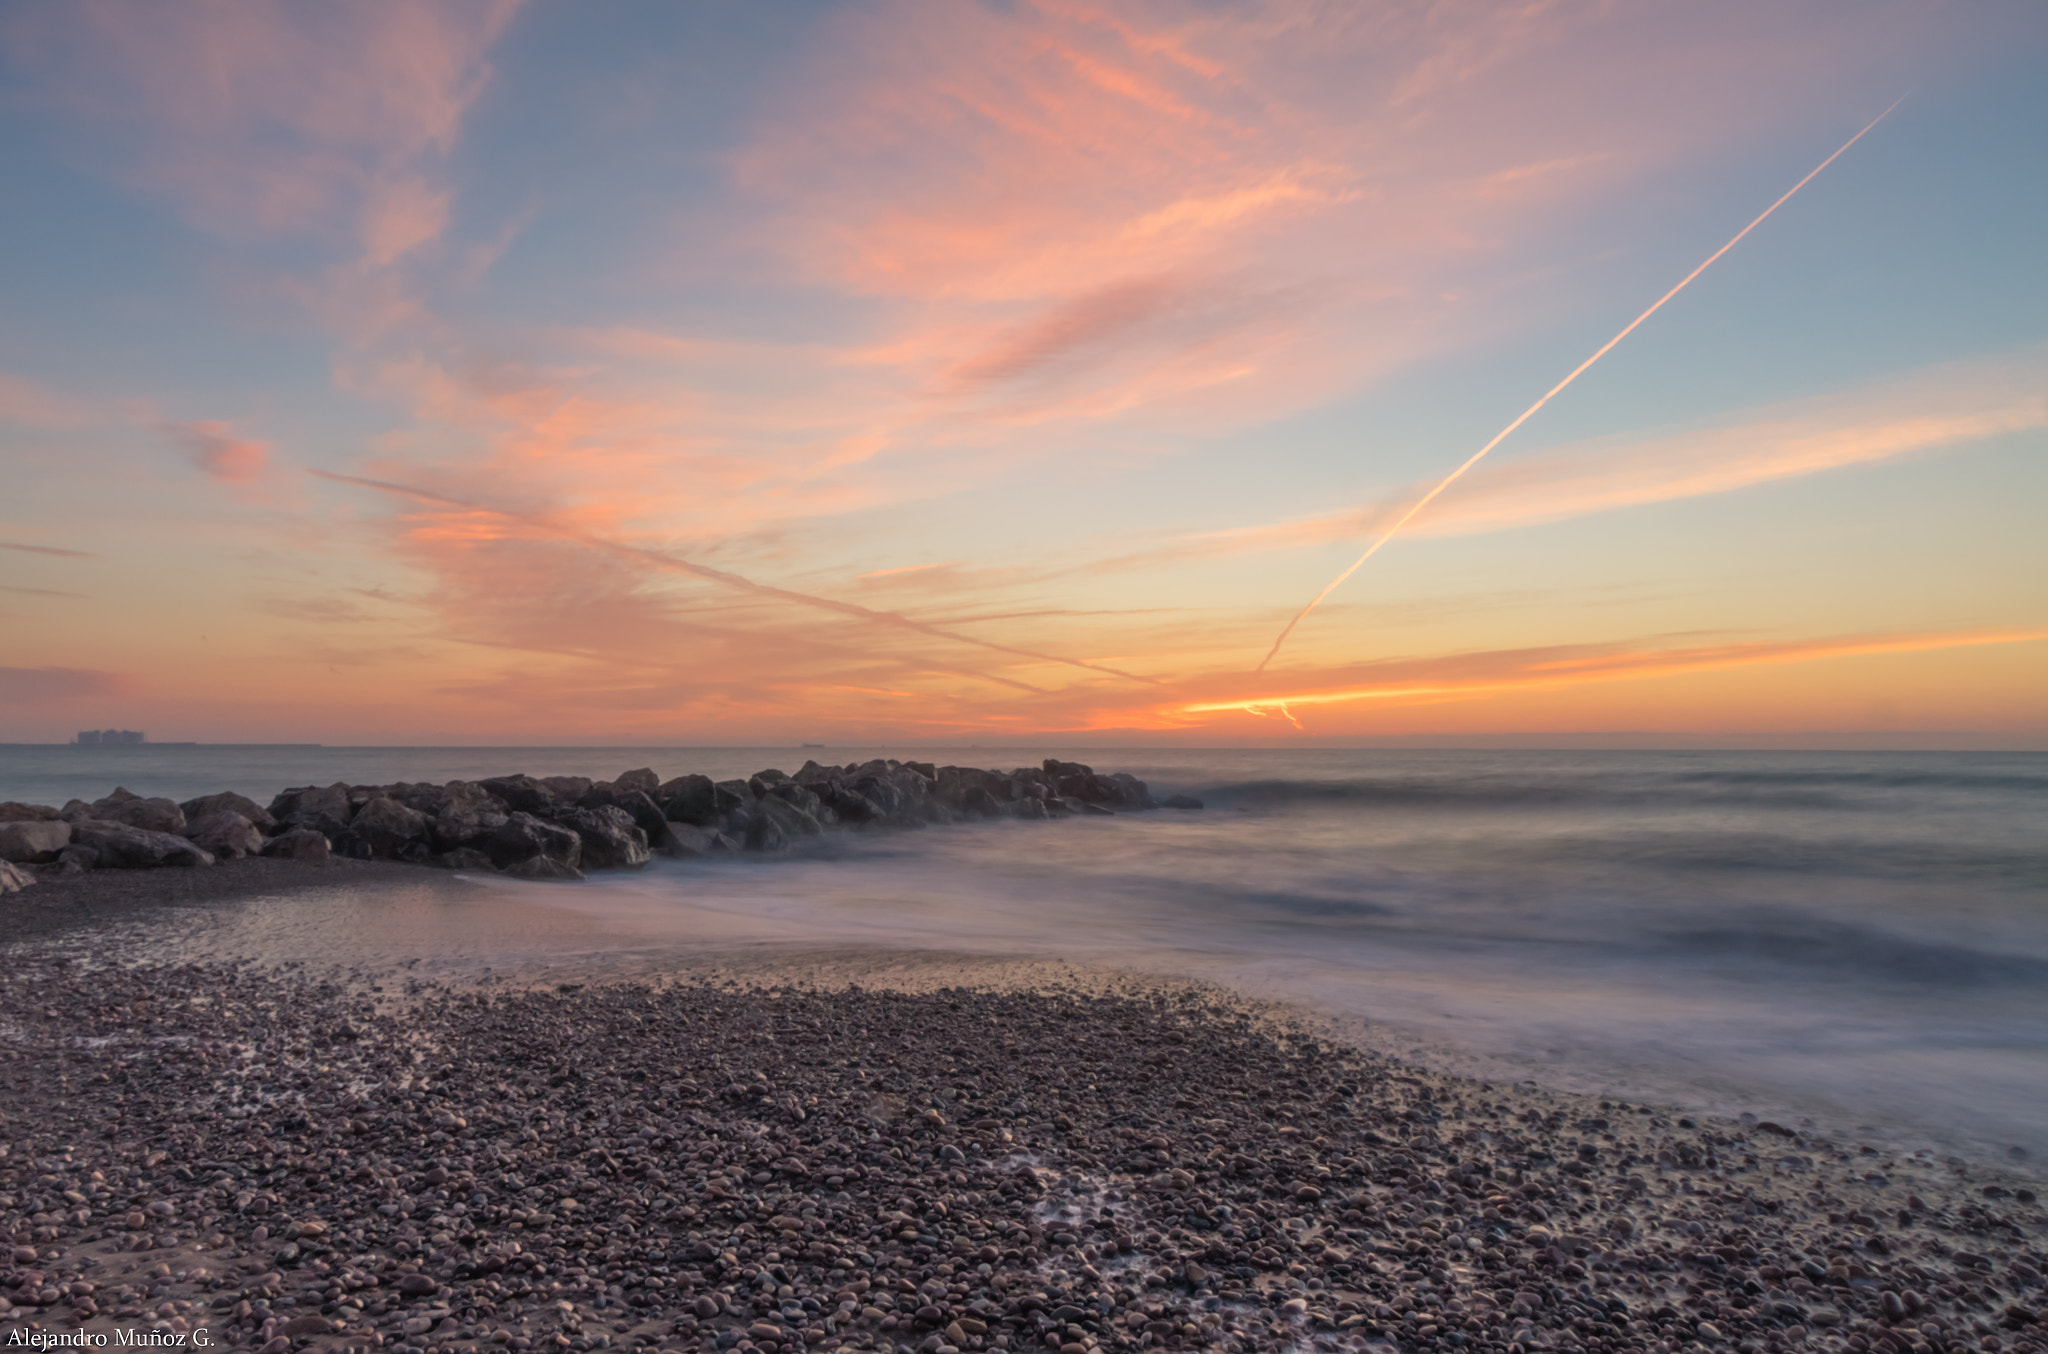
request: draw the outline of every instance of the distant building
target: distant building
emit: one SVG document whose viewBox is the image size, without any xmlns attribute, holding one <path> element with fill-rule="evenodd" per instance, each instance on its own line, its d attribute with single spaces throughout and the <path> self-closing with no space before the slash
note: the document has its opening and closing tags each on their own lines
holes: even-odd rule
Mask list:
<svg viewBox="0 0 2048 1354">
<path fill-rule="evenodd" d="M 80 731 L 76 736 L 75 745 L 89 747 L 140 745 L 146 743 L 146 734 L 141 731 L 108 729 Z"/>
</svg>

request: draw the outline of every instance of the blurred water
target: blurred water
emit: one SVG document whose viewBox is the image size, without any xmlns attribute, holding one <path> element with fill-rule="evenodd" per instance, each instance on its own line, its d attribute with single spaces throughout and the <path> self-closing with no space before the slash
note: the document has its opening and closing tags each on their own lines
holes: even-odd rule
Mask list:
<svg viewBox="0 0 2048 1354">
<path fill-rule="evenodd" d="M 411 919 L 396 928 L 337 905 L 313 915 L 261 904 L 222 911 L 197 944 L 265 955 L 457 950 L 474 961 L 750 942 L 1047 956 L 1213 980 L 1243 992 L 1307 1004 L 1354 1019 L 1368 1041 L 1475 1075 L 1770 1114 L 1811 1114 L 1844 1126 L 1980 1152 L 2048 1148 L 2048 754 L 1151 751 L 1084 758 L 1206 799 L 1208 810 L 829 837 L 793 859 L 713 865 L 673 862 L 575 887 L 479 882 L 474 906 L 363 900 Z M 856 761 L 871 750 L 595 753 L 560 750 L 435 753 L 336 749 L 382 769 L 345 780 L 440 779 L 513 769 L 608 774 L 632 765 L 730 775 L 814 756 Z M 139 793 L 219 788 L 220 766 L 179 768 L 167 757 L 157 782 L 130 783 Z M 941 748 L 919 759 L 1008 766 L 1037 758 Z M 30 778 L 0 766 L 0 797 L 18 797 Z M 338 759 L 276 782 L 325 780 Z"/>
</svg>

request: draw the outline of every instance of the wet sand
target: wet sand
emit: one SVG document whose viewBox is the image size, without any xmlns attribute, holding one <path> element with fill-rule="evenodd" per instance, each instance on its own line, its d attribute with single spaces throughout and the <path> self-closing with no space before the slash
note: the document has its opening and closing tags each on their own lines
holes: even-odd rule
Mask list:
<svg viewBox="0 0 2048 1354">
<path fill-rule="evenodd" d="M 584 956 L 543 969 L 228 964 L 188 950 L 166 963 L 140 938 L 195 922 L 210 906 L 266 896 L 282 912 L 381 889 L 464 903 L 464 882 L 430 870 L 344 866 L 302 891 L 286 871 L 161 871 L 50 889 L 8 952 L 0 1004 L 0 1328 L 178 1333 L 240 1348 L 586 1349 L 907 1350 L 1363 1349 L 1940 1351 L 2041 1349 L 2044 1216 L 2025 1173 L 1871 1149 L 1803 1125 L 1693 1120 L 1664 1109 L 1442 1076 L 1344 1046 L 1322 1025 L 1209 988 L 1002 958 L 762 946 Z"/>
</svg>

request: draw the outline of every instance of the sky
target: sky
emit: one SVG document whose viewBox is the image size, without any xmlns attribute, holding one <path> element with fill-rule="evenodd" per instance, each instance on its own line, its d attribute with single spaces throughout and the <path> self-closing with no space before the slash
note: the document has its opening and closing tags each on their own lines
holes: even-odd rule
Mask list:
<svg viewBox="0 0 2048 1354">
<path fill-rule="evenodd" d="M 1923 0 L 1353 0 L 971 0 L 787 4 L 18 0 L 0 22 L 0 741 L 53 742 L 105 725 L 206 742 L 684 744 L 1028 739 L 1267 744 L 1656 732 L 1739 746 L 1803 734 L 2048 748 L 2048 8 Z M 1408 521 L 1262 659 L 1294 616 L 1458 466 L 1866 126 L 1869 131 Z"/>
</svg>

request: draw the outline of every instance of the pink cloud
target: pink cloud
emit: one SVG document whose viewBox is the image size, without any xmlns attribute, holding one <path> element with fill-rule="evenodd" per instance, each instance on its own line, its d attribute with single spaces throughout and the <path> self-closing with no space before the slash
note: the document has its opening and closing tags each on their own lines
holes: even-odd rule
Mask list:
<svg viewBox="0 0 2048 1354">
<path fill-rule="evenodd" d="M 394 1 L 367 5 L 302 5 L 279 0 L 162 5 L 143 0 L 81 0 L 14 11 L 4 33 L 23 68 L 40 72 L 43 95 L 113 136 L 135 179 L 172 197 L 194 221 L 227 235 L 330 229 L 330 223 L 360 219 L 358 239 L 367 255 L 387 261 L 441 228 L 436 192 L 417 177 L 452 149 L 464 114 L 490 74 L 485 54 L 514 14 L 517 0 Z"/>
<path fill-rule="evenodd" d="M 217 421 L 163 424 L 162 431 L 177 445 L 195 467 L 219 483 L 234 485 L 252 484 L 261 478 L 268 465 L 269 444 L 234 436 L 228 425 Z"/>
<path fill-rule="evenodd" d="M 0 371 L 0 424 L 9 423 L 45 428 L 58 428 L 72 426 L 83 421 L 86 415 L 77 402 L 34 381 Z"/>
</svg>

